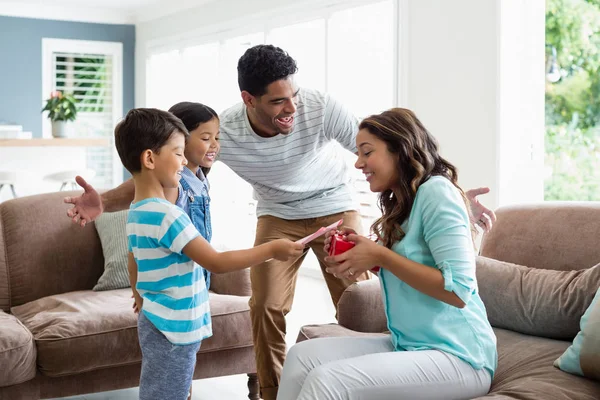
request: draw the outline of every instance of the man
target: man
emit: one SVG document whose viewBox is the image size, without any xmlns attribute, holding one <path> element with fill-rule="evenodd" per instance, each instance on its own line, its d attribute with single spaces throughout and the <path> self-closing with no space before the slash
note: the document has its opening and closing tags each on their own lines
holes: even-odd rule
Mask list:
<svg viewBox="0 0 600 400">
<path fill-rule="evenodd" d="M 346 150 L 356 153 L 355 141 L 358 122 L 344 106 L 327 95 L 308 89 L 299 89 L 293 80 L 297 69 L 296 62 L 283 49 L 268 45 L 258 45 L 247 50 L 238 62 L 238 81 L 243 101 L 223 112 L 221 116 L 221 142 L 220 160 L 253 186 L 257 201 L 257 224 L 255 245 L 279 238 L 300 239 L 340 219 L 344 219 L 344 226 L 361 231 L 361 222 L 347 164 L 340 149 L 331 142 L 339 142 Z M 286 329 L 285 316 L 291 309 L 298 271 L 306 252 L 299 259 L 286 262 L 272 260 L 251 268 L 252 295 L 250 305 L 258 374 L 262 395 L 265 400 L 275 400 L 286 351 L 285 337 Z M 68 214 L 83 224 L 97 216 L 104 209 L 114 211 L 117 204 L 125 206 L 124 200 L 131 200 L 126 182 L 118 188 L 104 194 L 102 200 L 88 185 L 83 196 L 64 200 L 76 205 Z M 489 191 L 483 187 L 466 193 L 471 201 L 472 214 L 484 229 L 490 229 L 496 215 L 477 201 L 476 196 Z M 339 278 L 324 272 L 325 280 L 335 306 L 346 287 L 357 280 L 369 279 L 367 275 L 349 278 Z M 319 237 L 308 244 L 318 259 L 321 269 L 325 271 L 324 237 Z"/>
</svg>

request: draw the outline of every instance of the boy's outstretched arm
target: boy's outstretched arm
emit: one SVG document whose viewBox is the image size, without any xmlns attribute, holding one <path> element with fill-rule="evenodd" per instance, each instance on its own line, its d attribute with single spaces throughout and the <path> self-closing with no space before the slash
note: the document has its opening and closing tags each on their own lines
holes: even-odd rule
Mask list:
<svg viewBox="0 0 600 400">
<path fill-rule="evenodd" d="M 297 258 L 303 253 L 304 245 L 293 242 L 287 239 L 278 239 L 249 249 L 221 252 L 216 251 L 203 237 L 198 236 L 187 244 L 183 249 L 183 253 L 200 265 L 206 269 L 214 273 L 223 273 L 243 269 L 255 265 L 273 258 L 280 260 L 286 260 L 290 258 Z"/>
<path fill-rule="evenodd" d="M 139 294 L 136 289 L 138 269 L 137 271 L 137 264 L 134 257 L 132 252 L 128 252 L 128 266 L 129 278 L 133 294 L 134 302 L 133 308 L 135 313 L 139 313 L 142 308 L 143 300 Z"/>
</svg>

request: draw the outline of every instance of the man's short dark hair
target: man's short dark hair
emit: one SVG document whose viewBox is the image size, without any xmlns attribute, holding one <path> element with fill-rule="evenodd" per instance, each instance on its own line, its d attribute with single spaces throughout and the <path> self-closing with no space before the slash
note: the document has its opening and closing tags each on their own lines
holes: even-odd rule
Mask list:
<svg viewBox="0 0 600 400">
<path fill-rule="evenodd" d="M 174 133 L 179 132 L 187 139 L 189 134 L 186 128 L 180 119 L 168 112 L 156 109 L 146 108 L 139 108 L 130 110 L 122 121 L 117 124 L 114 131 L 116 148 L 123 165 L 131 174 L 141 172 L 141 156 L 143 152 L 149 149 L 158 154 L 160 150 L 171 137 Z"/>
<path fill-rule="evenodd" d="M 283 79 L 295 74 L 297 71 L 296 61 L 286 52 L 280 48 L 272 45 L 258 45 L 248 49 L 239 60 L 238 65 L 238 83 L 241 91 L 246 91 L 255 96 L 261 96 L 266 93 L 268 85 L 278 80 Z"/>
</svg>

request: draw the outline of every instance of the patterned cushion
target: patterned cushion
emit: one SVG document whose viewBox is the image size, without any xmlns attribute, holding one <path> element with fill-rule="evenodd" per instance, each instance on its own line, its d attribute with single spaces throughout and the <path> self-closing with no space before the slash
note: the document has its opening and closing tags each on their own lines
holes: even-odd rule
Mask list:
<svg viewBox="0 0 600 400">
<path fill-rule="evenodd" d="M 95 223 L 102 246 L 105 263 L 105 268 L 104 272 L 93 289 L 95 291 L 110 290 L 130 287 L 127 265 L 127 248 L 126 223 L 128 215 L 128 210 L 123 210 L 118 212 L 101 214 L 97 219 Z"/>
<path fill-rule="evenodd" d="M 574 374 L 583 376 L 600 381 L 600 288 L 599 288 L 590 306 L 586 311 L 581 319 L 581 330 L 575 338 L 572 345 L 555 361 L 554 365 L 564 371 Z"/>
</svg>

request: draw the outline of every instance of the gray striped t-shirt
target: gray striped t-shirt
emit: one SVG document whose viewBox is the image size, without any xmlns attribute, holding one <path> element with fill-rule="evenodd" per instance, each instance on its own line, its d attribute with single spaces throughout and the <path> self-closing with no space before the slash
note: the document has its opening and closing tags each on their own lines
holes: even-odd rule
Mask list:
<svg viewBox="0 0 600 400">
<path fill-rule="evenodd" d="M 356 147 L 357 120 L 344 106 L 327 95 L 311 89 L 300 89 L 294 128 L 290 134 L 266 138 L 259 136 L 251 129 L 244 103 L 240 103 L 224 111 L 220 116 L 220 140 L 221 148 L 219 158 L 242 178 L 252 185 L 257 203 L 257 216 L 268 215 L 291 220 L 319 217 L 349 210 L 358 210 L 359 206 L 353 190 L 347 157 L 336 141 L 344 148 L 355 153 Z"/>
</svg>

